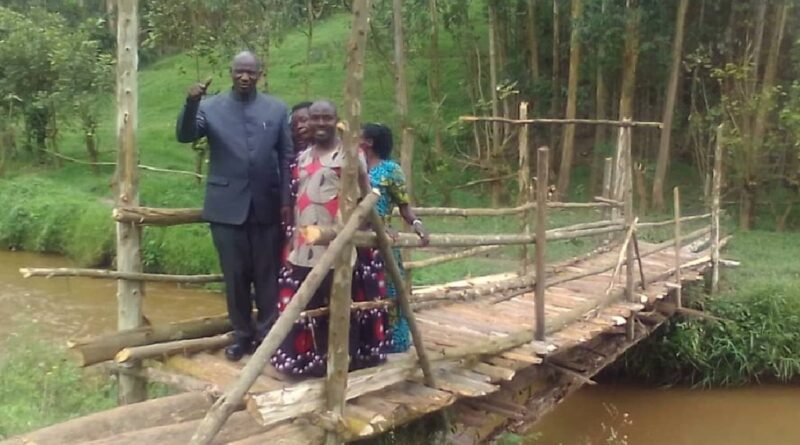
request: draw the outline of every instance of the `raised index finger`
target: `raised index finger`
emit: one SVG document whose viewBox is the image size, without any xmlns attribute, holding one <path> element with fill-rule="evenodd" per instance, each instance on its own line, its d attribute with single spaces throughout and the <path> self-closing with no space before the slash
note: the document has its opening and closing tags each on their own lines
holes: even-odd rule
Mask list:
<svg viewBox="0 0 800 445">
<path fill-rule="evenodd" d="M 204 82 L 203 83 L 203 90 L 206 90 L 212 82 L 214 78 L 210 77 Z"/>
</svg>

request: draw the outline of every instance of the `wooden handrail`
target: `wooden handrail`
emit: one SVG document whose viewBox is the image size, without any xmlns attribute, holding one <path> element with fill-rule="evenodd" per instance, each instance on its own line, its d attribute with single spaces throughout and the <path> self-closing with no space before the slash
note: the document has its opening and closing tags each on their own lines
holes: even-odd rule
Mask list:
<svg viewBox="0 0 800 445">
<path fill-rule="evenodd" d="M 143 225 L 164 226 L 197 223 L 202 223 L 202 210 L 198 208 L 159 208 L 139 206 L 135 207 L 115 208 L 112 212 L 112 217 L 115 221 L 132 223 Z M 439 207 L 413 207 L 414 212 L 419 216 L 459 216 L 463 217 L 478 216 L 502 216 L 519 214 L 536 208 L 536 202 L 508 208 L 461 208 Z M 547 202 L 548 208 L 578 209 L 583 208 L 605 208 L 618 207 L 622 204 L 612 200 L 603 200 L 598 202 Z M 394 216 L 400 215 L 396 210 Z"/>
<path fill-rule="evenodd" d="M 464 122 L 497 122 L 513 124 L 577 124 L 600 125 L 607 125 L 619 127 L 639 127 L 662 128 L 663 124 L 660 122 L 643 122 L 627 120 L 619 120 L 575 119 L 555 119 L 545 118 L 523 119 L 512 119 L 499 117 L 481 116 L 461 116 L 459 119 Z"/>
</svg>

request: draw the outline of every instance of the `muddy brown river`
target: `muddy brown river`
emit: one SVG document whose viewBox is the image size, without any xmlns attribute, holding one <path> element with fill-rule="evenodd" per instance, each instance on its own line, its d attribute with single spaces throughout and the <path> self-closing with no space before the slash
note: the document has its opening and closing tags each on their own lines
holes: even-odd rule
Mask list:
<svg viewBox="0 0 800 445">
<path fill-rule="evenodd" d="M 661 389 L 600 385 L 580 390 L 537 425 L 536 433 L 522 443 L 526 445 L 552 444 L 661 445 L 800 445 L 800 386 L 763 386 L 726 390 Z M 63 344 L 64 339 L 114 330 L 116 325 L 116 281 L 79 278 L 23 279 L 17 270 L 21 267 L 69 267 L 71 262 L 61 257 L 27 253 L 0 251 L 0 358 L 5 342 L 21 335 L 29 335 Z M 159 323 L 225 312 L 224 300 L 219 294 L 171 285 L 149 283 L 146 290 L 144 312 L 152 322 Z"/>
</svg>

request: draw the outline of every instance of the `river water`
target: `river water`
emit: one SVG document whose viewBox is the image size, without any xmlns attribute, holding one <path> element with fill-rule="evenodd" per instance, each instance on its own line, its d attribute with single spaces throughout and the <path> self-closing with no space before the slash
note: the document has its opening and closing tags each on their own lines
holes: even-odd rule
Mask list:
<svg viewBox="0 0 800 445">
<path fill-rule="evenodd" d="M 762 386 L 728 390 L 659 389 L 600 385 L 595 387 L 581 389 L 540 422 L 531 438 L 525 441 L 525 445 L 555 444 L 656 445 L 800 445 L 800 387 L 782 386 Z M 17 269 L 24 267 L 69 267 L 73 265 L 62 257 L 28 253 L 0 251 L 0 358 L 3 343 L 21 336 L 32 336 L 62 344 L 66 339 L 116 330 L 116 281 L 81 278 L 23 279 Z M 225 313 L 224 299 L 220 294 L 166 284 L 147 283 L 144 307 L 145 315 L 155 324 L 195 317 Z"/>
<path fill-rule="evenodd" d="M 116 330 L 116 281 L 104 279 L 74 278 L 22 278 L 19 267 L 70 267 L 74 265 L 62 257 L 20 252 L 11 252 L 0 250 L 0 340 L 0 344 L 19 335 L 34 335 L 45 340 L 56 339 L 60 340 Z M 182 288 L 172 284 L 148 283 L 144 303 L 144 315 L 154 324 L 225 312 L 224 298 L 217 294 L 196 289 Z"/>
</svg>

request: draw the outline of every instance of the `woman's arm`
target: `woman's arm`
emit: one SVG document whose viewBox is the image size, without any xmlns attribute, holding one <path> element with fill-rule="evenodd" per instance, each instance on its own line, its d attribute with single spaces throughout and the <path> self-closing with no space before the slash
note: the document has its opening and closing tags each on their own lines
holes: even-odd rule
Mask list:
<svg viewBox="0 0 800 445">
<path fill-rule="evenodd" d="M 410 225 L 411 225 L 414 231 L 421 239 L 423 247 L 428 245 L 430 241 L 429 235 L 422 222 L 416 215 L 408 203 L 403 203 L 399 205 L 399 212 L 402 218 Z"/>
</svg>

